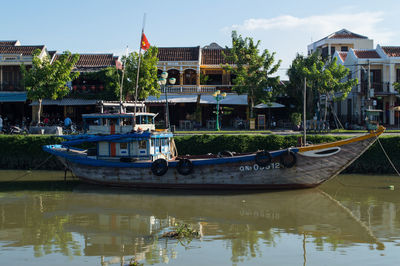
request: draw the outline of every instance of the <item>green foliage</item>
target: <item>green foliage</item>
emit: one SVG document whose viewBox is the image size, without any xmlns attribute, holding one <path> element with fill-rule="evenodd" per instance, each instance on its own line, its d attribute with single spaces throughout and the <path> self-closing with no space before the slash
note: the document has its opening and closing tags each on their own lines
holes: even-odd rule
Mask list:
<svg viewBox="0 0 400 266">
<path fill-rule="evenodd" d="M 319 99 L 319 95 L 325 95 L 329 98 L 330 96 L 334 100 L 341 100 L 347 97 L 348 94 L 354 86 L 358 83 L 357 79 L 346 79 L 349 73 L 349 69 L 341 65 L 338 65 L 336 58 L 332 60 L 325 62 L 322 59 L 316 52 L 307 57 L 297 54 L 296 58 L 293 61 L 287 73 L 289 77 L 289 83 L 286 89 L 286 93 L 293 98 L 295 102 L 293 103 L 297 112 L 301 112 L 303 97 L 304 79 L 307 78 L 307 110 L 314 110 L 316 103 Z"/>
<path fill-rule="evenodd" d="M 157 97 L 161 94 L 160 89 L 158 82 L 157 72 L 158 72 L 157 66 L 158 60 L 157 55 L 158 51 L 157 47 L 151 46 L 142 56 L 141 58 L 138 89 L 138 99 L 144 99 L 150 96 L 157 96 Z M 123 84 L 123 97 L 130 95 L 133 99 L 135 96 L 138 64 L 139 54 L 135 52 L 121 58 L 124 63 L 125 70 Z M 120 90 L 119 87 L 115 90 L 116 95 L 119 97 Z"/>
<path fill-rule="evenodd" d="M 29 136 L 15 135 L 0 135 L 0 150 L 5 151 L 0 153 L 0 169 L 34 169 L 46 160 L 50 155 L 42 150 L 43 145 L 60 143 L 62 139 L 58 137 L 52 136 L 28 135 Z M 46 164 L 39 168 L 49 170 L 64 169 L 61 163 L 53 156 Z"/>
<path fill-rule="evenodd" d="M 400 93 L 400 82 L 394 82 L 393 85 L 395 90 L 399 93 Z"/>
<path fill-rule="evenodd" d="M 200 73 L 200 84 L 203 85 L 207 85 L 208 79 L 209 81 L 209 76 L 202 73 Z"/>
<path fill-rule="evenodd" d="M 302 114 L 300 113 L 298 113 L 294 112 L 296 113 L 292 113 L 290 117 L 291 118 L 291 122 L 295 125 L 300 125 L 301 123 L 302 118 Z"/>
<path fill-rule="evenodd" d="M 75 65 L 79 59 L 79 55 L 77 54 L 72 55 L 70 52 L 66 51 L 60 55 L 58 59 L 51 63 L 49 56 L 40 57 L 41 51 L 38 49 L 33 52 L 32 67 L 28 70 L 24 64 L 21 65 L 22 81 L 27 91 L 27 95 L 28 99 L 39 102 L 38 118 L 40 123 L 40 115 L 41 103 L 43 99 L 53 99 L 53 100 L 61 98 L 65 96 L 69 93 L 69 88 L 66 86 L 68 82 L 74 80 L 79 76 L 79 72 L 71 72 Z"/>
<path fill-rule="evenodd" d="M 224 54 L 225 60 L 229 62 L 233 62 L 234 65 L 227 64 L 222 67 L 237 76 L 233 81 L 234 85 L 233 90 L 240 94 L 246 93 L 250 99 L 251 109 L 251 115 L 252 117 L 254 105 L 262 101 L 266 102 L 270 102 L 274 96 L 279 92 L 280 86 L 279 76 L 271 77 L 276 73 L 281 63 L 281 59 L 275 64 L 275 53 L 270 53 L 266 48 L 260 55 L 260 48 L 259 50 L 260 40 L 255 43 L 253 39 L 248 37 L 244 38 L 233 30 L 232 35 L 232 47 L 227 54 Z"/>
</svg>

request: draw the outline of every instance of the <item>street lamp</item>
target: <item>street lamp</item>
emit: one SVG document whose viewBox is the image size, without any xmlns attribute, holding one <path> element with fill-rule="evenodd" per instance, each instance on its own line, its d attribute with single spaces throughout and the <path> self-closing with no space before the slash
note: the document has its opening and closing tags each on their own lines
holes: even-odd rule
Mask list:
<svg viewBox="0 0 400 266">
<path fill-rule="evenodd" d="M 176 79 L 175 78 L 171 78 L 167 80 L 168 76 L 168 73 L 166 72 L 162 72 L 161 75 L 161 77 L 158 82 L 162 87 L 164 89 L 165 95 L 166 104 L 165 119 L 165 125 L 168 130 L 170 130 L 170 126 L 169 111 L 168 103 L 167 90 L 166 86 L 168 81 L 169 84 L 173 85 L 176 83 Z"/>
<path fill-rule="evenodd" d="M 217 101 L 217 105 L 216 116 L 217 114 L 216 123 L 216 130 L 218 131 L 220 130 L 219 123 L 219 101 L 220 101 L 226 97 L 226 93 L 221 93 L 220 90 L 218 90 L 214 92 L 213 96 L 216 100 Z"/>
</svg>

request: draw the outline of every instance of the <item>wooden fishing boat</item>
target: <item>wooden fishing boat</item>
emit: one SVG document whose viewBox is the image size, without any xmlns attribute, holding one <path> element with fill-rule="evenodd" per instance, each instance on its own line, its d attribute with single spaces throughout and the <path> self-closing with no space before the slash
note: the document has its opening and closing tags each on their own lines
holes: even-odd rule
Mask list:
<svg viewBox="0 0 400 266">
<path fill-rule="evenodd" d="M 164 188 L 251 189 L 289 189 L 314 187 L 336 176 L 368 149 L 384 131 L 384 127 L 380 126 L 364 135 L 329 143 L 284 149 L 275 151 L 259 151 L 251 153 L 239 154 L 225 152 L 217 155 L 211 154 L 198 156 L 192 155 L 178 156 L 174 142 L 172 133 L 167 131 L 137 131 L 132 133 L 107 135 L 87 135 L 74 139 L 65 141 L 60 145 L 51 145 L 43 146 L 44 150 L 58 157 L 67 169 L 71 170 L 74 175 L 87 182 L 112 186 L 129 187 Z M 97 148 L 84 150 L 73 147 L 84 143 L 91 143 Z"/>
</svg>

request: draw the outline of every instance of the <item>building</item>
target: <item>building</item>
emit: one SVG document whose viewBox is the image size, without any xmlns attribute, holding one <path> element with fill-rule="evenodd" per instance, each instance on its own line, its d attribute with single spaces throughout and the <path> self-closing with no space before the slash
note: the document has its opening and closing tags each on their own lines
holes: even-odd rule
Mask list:
<svg viewBox="0 0 400 266">
<path fill-rule="evenodd" d="M 42 101 L 43 113 L 49 116 L 57 119 L 61 119 L 67 115 L 75 122 L 82 120 L 81 115 L 84 113 L 91 113 L 96 112 L 96 107 L 99 100 L 103 100 L 108 97 L 116 97 L 114 91 L 112 91 L 112 96 L 106 94 L 111 94 L 106 90 L 103 77 L 95 74 L 98 73 L 102 70 L 111 67 L 121 69 L 122 65 L 118 57 L 111 54 L 79 54 L 80 57 L 73 70 L 79 72 L 80 76 L 69 85 L 71 92 L 67 96 L 60 100 L 51 100 L 47 99 Z M 32 102 L 32 110 L 33 120 L 37 120 L 36 116 L 38 106 L 37 102 Z M 54 54 L 52 61 L 56 60 L 61 54 Z"/>
<path fill-rule="evenodd" d="M 229 51 L 214 43 L 202 48 L 200 46 L 192 47 L 162 47 L 158 48 L 158 57 L 159 61 L 157 66 L 159 74 L 163 72 L 168 72 L 168 78 L 174 77 L 177 82 L 173 85 L 168 85 L 162 89 L 162 94 L 161 98 L 151 97 L 146 98 L 146 104 L 149 105 L 152 111 L 157 112 L 164 113 L 165 99 L 168 98 L 171 119 L 171 124 L 184 129 L 190 129 L 194 127 L 202 127 L 215 128 L 215 111 L 217 102 L 212 94 L 218 90 L 227 93 L 225 98 L 219 102 L 221 106 L 223 126 L 234 126 L 234 118 L 247 119 L 248 107 L 247 95 L 238 95 L 232 91 L 232 80 L 235 76 L 223 69 L 222 65 L 227 63 L 232 64 L 224 59 L 224 54 Z M 223 115 L 224 108 L 228 109 L 232 109 L 229 115 Z"/>
<path fill-rule="evenodd" d="M 336 51 L 346 52 L 352 49 L 373 49 L 373 40 L 365 36 L 351 32 L 345 29 L 342 29 L 327 36 L 319 40 L 308 45 L 308 54 L 312 53 L 317 52 L 325 59 L 332 57 Z"/>
<path fill-rule="evenodd" d="M 334 55 L 338 63 L 343 65 L 350 69 L 350 77 L 359 79 L 356 87 L 352 89 L 346 100 L 335 104 L 335 108 L 339 117 L 344 121 L 351 123 L 362 123 L 365 117 L 364 110 L 369 107 L 383 111 L 380 120 L 387 125 L 394 125 L 398 123 L 395 119 L 395 112 L 392 107 L 399 105 L 398 93 L 394 88 L 393 82 L 400 82 L 400 46 L 383 46 L 377 45 L 376 49 L 351 49 L 347 52 L 340 52 L 336 51 Z"/>
<path fill-rule="evenodd" d="M 20 65 L 23 64 L 27 66 L 27 68 L 31 67 L 33 58 L 32 53 L 39 48 L 40 52 L 39 58 L 42 58 L 46 56 L 50 56 L 55 52 L 48 51 L 45 45 L 23 45 L 17 40 L 14 41 L 0 41 L 0 112 L 8 121 L 21 121 L 23 117 L 30 116 L 31 112 L 29 105 L 27 103 L 27 94 L 21 83 L 22 75 L 21 77 Z"/>
</svg>

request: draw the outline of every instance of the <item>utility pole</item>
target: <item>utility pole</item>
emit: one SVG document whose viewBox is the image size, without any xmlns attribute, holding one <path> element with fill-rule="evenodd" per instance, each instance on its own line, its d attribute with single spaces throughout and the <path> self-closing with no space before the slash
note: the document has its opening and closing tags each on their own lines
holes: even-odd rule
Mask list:
<svg viewBox="0 0 400 266">
<path fill-rule="evenodd" d="M 371 87 L 370 72 L 370 62 L 368 59 L 368 82 L 367 95 L 368 105 L 368 109 L 372 109 L 369 107 L 371 106 L 370 101 L 370 91 Z"/>
<path fill-rule="evenodd" d="M 306 125 L 307 127 L 306 122 L 306 76 L 304 79 L 304 84 L 303 101 L 303 131 L 304 129 L 303 135 L 304 140 L 303 144 L 305 147 L 306 143 Z"/>
</svg>

